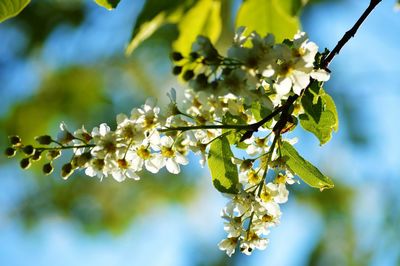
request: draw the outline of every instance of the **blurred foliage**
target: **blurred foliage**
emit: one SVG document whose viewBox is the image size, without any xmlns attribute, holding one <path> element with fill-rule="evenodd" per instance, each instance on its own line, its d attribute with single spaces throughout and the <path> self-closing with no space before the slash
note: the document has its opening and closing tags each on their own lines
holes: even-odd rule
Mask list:
<svg viewBox="0 0 400 266">
<path fill-rule="evenodd" d="M 182 1 L 174 0 L 170 1 L 162 0 L 164 1 L 151 0 L 147 0 L 145 3 L 143 8 L 136 20 L 135 25 L 132 33 L 131 40 L 126 50 L 126 54 L 131 54 L 137 47 L 141 43 L 148 38 L 159 29 L 167 24 L 177 23 L 182 16 L 185 11 L 193 5 L 193 1 L 187 2 L 182 6 Z"/>
<path fill-rule="evenodd" d="M 296 197 L 300 202 L 304 202 L 316 209 L 321 215 L 324 221 L 324 226 L 322 234 L 309 259 L 308 265 L 365 265 L 363 264 L 355 264 L 351 262 L 355 248 L 355 232 L 353 227 L 351 214 L 352 212 L 352 202 L 354 202 L 354 190 L 342 184 L 336 184 L 335 190 L 327 190 L 322 193 L 313 190 L 305 189 L 300 191 L 296 191 Z"/>
<path fill-rule="evenodd" d="M 0 23 L 5 20 L 14 16 L 18 15 L 22 10 L 30 1 L 31 0 L 2 0 L 0 3 Z"/>
<path fill-rule="evenodd" d="M 101 6 L 109 10 L 111 10 L 115 8 L 116 8 L 120 1 L 121 0 L 95 0 L 96 3 Z"/>
<path fill-rule="evenodd" d="M 34 1 L 15 18 L 7 22 L 18 27 L 22 31 L 27 43 L 26 52 L 30 52 L 35 48 L 39 48 L 46 40 L 49 35 L 58 27 L 66 24 L 71 25 L 76 27 L 80 25 L 85 15 L 84 6 L 81 1 L 58 1 L 43 0 L 39 1 Z"/>
<path fill-rule="evenodd" d="M 157 205 L 179 203 L 185 202 L 194 196 L 194 181 L 187 178 L 178 179 L 170 174 L 162 173 L 155 175 L 143 174 L 141 182 L 130 181 L 118 183 L 110 179 L 105 179 L 101 182 L 95 178 L 88 178 L 87 176 L 75 175 L 67 181 L 63 181 L 57 178 L 44 177 L 38 172 L 37 186 L 26 194 L 19 204 L 14 214 L 22 220 L 24 224 L 30 228 L 42 220 L 54 216 L 60 216 L 67 219 L 71 219 L 78 223 L 87 233 L 96 233 L 106 230 L 116 233 L 121 233 L 131 225 L 133 219 L 146 213 Z"/>
<path fill-rule="evenodd" d="M 49 127 L 54 129 L 55 121 L 61 121 L 64 119 L 74 119 L 76 123 L 82 124 L 88 121 L 95 116 L 99 109 L 106 108 L 105 104 L 110 103 L 102 91 L 103 87 L 103 81 L 99 77 L 102 73 L 94 68 L 88 68 L 76 66 L 57 71 L 44 78 L 42 83 L 36 94 L 22 102 L 15 104 L 9 112 L 6 118 L 1 123 L 7 135 L 19 134 L 22 138 L 31 140 L 36 136 L 41 135 L 49 131 Z"/>
<path fill-rule="evenodd" d="M 190 54 L 192 44 L 196 39 L 198 35 L 206 36 L 210 39 L 212 43 L 215 43 L 218 39 L 220 35 L 222 26 L 221 25 L 221 19 L 220 15 L 221 3 L 220 1 L 210 0 L 199 0 L 196 4 L 181 17 L 178 23 L 179 35 L 178 39 L 174 41 L 173 46 L 174 50 L 178 51 L 184 54 Z M 197 18 L 194 21 L 193 18 Z"/>
</svg>

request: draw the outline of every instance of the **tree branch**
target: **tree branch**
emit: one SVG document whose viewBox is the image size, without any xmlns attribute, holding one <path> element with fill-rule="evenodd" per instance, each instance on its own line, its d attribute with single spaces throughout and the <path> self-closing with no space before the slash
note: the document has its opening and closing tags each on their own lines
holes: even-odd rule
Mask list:
<svg viewBox="0 0 400 266">
<path fill-rule="evenodd" d="M 172 127 L 168 128 L 158 129 L 159 132 L 182 131 L 192 130 L 199 129 L 226 129 L 247 130 L 240 140 L 242 141 L 252 136 L 253 133 L 258 131 L 259 128 L 274 117 L 280 113 L 282 113 L 277 125 L 273 130 L 275 132 L 284 127 L 287 121 L 290 116 L 289 109 L 294 103 L 304 92 L 308 90 L 315 81 L 314 79 L 311 79 L 309 84 L 298 96 L 297 94 L 290 96 L 286 102 L 282 105 L 278 107 L 270 114 L 261 120 L 253 124 L 239 125 L 202 125 L 194 126 Z M 382 0 L 371 0 L 368 7 L 366 9 L 355 23 L 351 29 L 346 32 L 343 36 L 338 42 L 332 51 L 322 60 L 321 65 L 322 69 L 326 69 L 334 58 L 347 43 L 352 37 L 354 37 L 360 27 L 365 20 L 374 9 Z"/>
<path fill-rule="evenodd" d="M 348 30 L 338 42 L 332 51 L 328 55 L 327 57 L 322 60 L 321 65 L 322 68 L 327 69 L 330 63 L 334 58 L 340 51 L 348 42 L 352 37 L 354 37 L 360 27 L 365 20 L 374 9 L 382 0 L 371 0 L 368 6 L 350 30 Z M 315 81 L 314 79 L 311 79 L 309 85 L 298 95 L 293 95 L 289 97 L 284 106 L 286 107 L 282 109 L 281 116 L 277 124 L 286 124 L 288 117 L 288 110 L 293 104 L 304 92 L 308 90 Z M 280 128 L 274 128 L 273 130 L 274 132 Z"/>
<path fill-rule="evenodd" d="M 323 68 L 327 68 L 330 63 L 334 57 L 338 54 L 345 44 L 353 37 L 354 37 L 357 32 L 359 28 L 365 20 L 373 10 L 382 0 L 371 0 L 369 5 L 367 8 L 356 22 L 351 29 L 347 31 L 341 39 L 334 48 L 324 60 L 323 59 L 322 66 Z"/>
</svg>

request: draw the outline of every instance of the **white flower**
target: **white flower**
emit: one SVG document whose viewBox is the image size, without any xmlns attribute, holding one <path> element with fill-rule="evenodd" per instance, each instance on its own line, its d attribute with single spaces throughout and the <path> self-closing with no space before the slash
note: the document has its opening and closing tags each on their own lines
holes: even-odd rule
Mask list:
<svg viewBox="0 0 400 266">
<path fill-rule="evenodd" d="M 234 254 L 238 241 L 238 239 L 236 238 L 226 238 L 228 239 L 223 239 L 218 245 L 220 250 L 225 251 L 226 251 L 226 254 L 230 257 Z"/>
<path fill-rule="evenodd" d="M 92 138 L 92 137 L 85 128 L 83 125 L 81 128 L 74 131 L 73 136 L 74 134 L 74 138 L 72 141 L 73 145 L 76 146 L 80 146 L 88 143 Z M 73 151 L 75 155 L 80 155 L 84 153 L 86 149 L 83 147 L 81 148 L 74 148 Z"/>
<path fill-rule="evenodd" d="M 329 80 L 330 76 L 330 75 L 326 70 L 320 69 L 316 69 L 311 72 L 310 75 L 313 79 L 324 82 Z"/>
<path fill-rule="evenodd" d="M 117 135 L 113 132 L 111 131 L 109 126 L 107 124 L 103 123 L 104 124 L 101 124 L 99 128 L 95 127 L 92 131 L 92 135 L 94 143 L 96 146 L 92 149 L 92 153 L 94 157 L 101 158 L 105 158 L 107 154 L 111 155 L 115 154 L 118 150 L 118 146 Z"/>
<path fill-rule="evenodd" d="M 260 237 L 259 235 L 254 232 L 255 231 L 250 230 L 247 235 L 246 239 L 240 243 L 240 251 L 243 253 L 247 255 L 251 255 L 252 251 L 256 249 L 263 250 L 267 247 L 268 243 L 268 239 Z"/>
<path fill-rule="evenodd" d="M 264 208 L 268 211 L 269 214 L 276 216 L 276 215 L 280 215 L 280 208 L 278 204 L 279 198 L 277 200 L 276 197 L 279 196 L 278 186 L 276 184 L 270 183 L 268 183 L 263 186 L 260 196 L 261 197 L 256 197 L 256 201 Z"/>
<path fill-rule="evenodd" d="M 137 123 L 141 125 L 144 129 L 148 130 L 157 127 L 159 123 L 158 118 L 159 118 L 160 108 L 156 106 L 155 107 L 155 102 L 151 99 L 147 99 L 145 104 L 141 106 L 143 107 L 142 108 L 136 109 L 132 113 L 132 117 L 136 117 L 137 115 Z"/>
<path fill-rule="evenodd" d="M 310 67 L 312 67 L 315 59 L 315 57 L 318 51 L 318 46 L 313 42 L 309 42 L 307 34 L 304 32 L 298 32 L 294 37 L 293 42 L 294 56 L 303 61 L 305 66 Z"/>
<path fill-rule="evenodd" d="M 327 81 L 329 78 L 329 74 L 327 71 L 320 69 L 314 70 L 314 65 L 315 57 L 318 51 L 318 47 L 315 43 L 309 42 L 307 36 L 304 32 L 300 32 L 295 35 L 293 42 L 293 47 L 290 47 L 285 44 L 278 44 L 274 46 L 274 49 L 277 54 L 277 58 L 276 63 L 273 67 L 275 71 L 263 71 L 263 76 L 274 79 L 276 80 L 273 86 L 279 96 L 279 99 L 293 91 L 295 94 L 300 95 L 301 91 L 308 86 L 311 77 L 319 81 Z"/>
<path fill-rule="evenodd" d="M 200 157 L 199 161 L 201 166 L 204 167 L 207 159 L 208 154 L 206 148 L 207 148 L 207 144 L 206 143 L 202 143 L 201 140 L 197 139 L 193 133 L 192 131 L 188 131 L 186 132 L 185 133 L 185 137 L 183 141 L 182 140 L 182 145 L 188 146 L 191 151 L 197 155 L 201 156 Z"/>
<path fill-rule="evenodd" d="M 198 142 L 202 143 L 203 144 L 207 144 L 211 141 L 217 137 L 221 135 L 222 130 L 220 129 L 203 129 L 205 130 L 199 129 L 201 130 L 196 130 L 194 131 L 194 135 Z"/>
<path fill-rule="evenodd" d="M 59 126 L 61 131 L 58 133 L 57 137 L 57 141 L 62 144 L 67 144 L 71 142 L 74 138 L 74 136 L 69 132 L 65 123 L 63 122 L 61 122 Z"/>
<path fill-rule="evenodd" d="M 185 93 L 185 100 L 183 101 L 186 111 L 186 113 L 193 117 L 195 117 L 199 122 L 203 123 L 207 121 L 212 121 L 213 119 L 214 108 L 209 102 L 209 98 L 211 97 L 209 93 L 204 91 L 196 92 L 192 90 L 186 90 Z"/>
<path fill-rule="evenodd" d="M 140 142 L 144 139 L 145 136 L 144 131 L 142 125 L 138 123 L 138 121 L 134 119 L 130 119 L 124 114 L 119 114 L 117 117 L 117 127 L 116 132 L 118 139 L 125 140 L 132 143 L 133 144 Z"/>
<path fill-rule="evenodd" d="M 161 154 L 157 155 L 157 160 L 154 160 L 153 163 L 158 164 L 154 166 L 157 167 L 162 168 L 164 165 L 170 173 L 177 174 L 180 172 L 180 164 L 184 165 L 188 164 L 188 161 L 186 157 L 179 152 L 178 152 L 174 146 L 174 141 L 171 137 L 167 136 L 163 136 L 160 141 L 160 148 Z"/>
<path fill-rule="evenodd" d="M 238 217 L 246 214 L 247 213 L 249 214 L 253 209 L 254 196 L 247 192 L 243 190 L 238 193 L 238 194 L 234 195 L 228 194 L 230 195 L 226 195 L 232 199 L 228 202 L 223 210 L 223 215 L 225 215 L 231 217 Z"/>
<path fill-rule="evenodd" d="M 270 142 L 270 138 L 269 136 L 263 137 L 256 137 L 252 136 L 252 137 L 244 141 L 247 144 L 249 144 L 247 148 L 246 149 L 246 153 L 250 155 L 251 156 L 258 156 L 266 153 L 269 151 L 270 147 L 268 144 L 269 140 Z"/>
<path fill-rule="evenodd" d="M 157 173 L 162 167 L 162 162 L 163 158 L 161 157 L 159 153 L 153 153 L 148 146 L 149 145 L 140 145 L 134 148 L 134 150 L 135 150 L 132 155 L 132 166 L 135 171 L 141 171 L 144 165 L 146 169 L 147 170 L 152 173 Z"/>
<path fill-rule="evenodd" d="M 234 237 L 238 237 L 242 234 L 243 230 L 242 226 L 242 222 L 241 218 L 237 217 L 230 219 L 226 222 L 224 224 L 224 230 L 229 234 L 227 235 L 229 238 Z"/>
<path fill-rule="evenodd" d="M 132 166 L 132 153 L 127 152 L 129 153 L 126 153 L 122 156 L 118 156 L 118 158 L 116 159 L 111 159 L 107 160 L 106 158 L 106 163 L 111 170 L 111 174 L 114 179 L 119 182 L 123 181 L 127 178 L 137 180 L 141 179 L 140 178 L 136 173 Z"/>
<path fill-rule="evenodd" d="M 250 168 L 252 169 L 250 169 L 246 171 L 241 171 L 239 174 L 239 181 L 243 184 L 245 188 L 251 187 L 259 184 L 262 179 L 263 171 L 260 170 L 256 168 L 256 169 Z"/>
<path fill-rule="evenodd" d="M 224 107 L 223 110 L 225 113 L 228 112 L 233 115 L 236 116 L 244 115 L 245 109 L 243 105 L 243 98 L 237 96 L 231 93 L 228 94 L 219 97 L 220 101 L 222 101 Z"/>
<path fill-rule="evenodd" d="M 101 159 L 95 158 L 91 160 L 90 159 L 89 165 L 85 170 L 85 174 L 92 177 L 98 177 L 101 181 L 103 178 L 103 177 L 107 176 L 108 169 L 105 166 L 105 164 L 104 159 Z"/>
</svg>

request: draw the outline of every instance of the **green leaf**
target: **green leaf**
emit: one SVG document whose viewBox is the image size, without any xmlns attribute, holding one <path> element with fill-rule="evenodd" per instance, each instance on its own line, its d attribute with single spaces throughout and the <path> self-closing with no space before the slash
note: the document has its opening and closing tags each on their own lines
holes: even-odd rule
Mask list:
<svg viewBox="0 0 400 266">
<path fill-rule="evenodd" d="M 333 113 L 335 121 L 332 125 L 332 128 L 336 131 L 338 130 L 339 124 L 339 120 L 337 111 L 336 106 L 332 98 L 332 97 L 322 90 L 324 92 L 321 96 L 323 100 L 325 103 L 325 110 Z"/>
<path fill-rule="evenodd" d="M 262 119 L 268 115 L 272 112 L 271 109 L 268 108 L 259 101 L 253 101 L 251 105 L 251 110 L 253 115 L 257 121 L 261 120 Z"/>
<path fill-rule="evenodd" d="M 115 8 L 116 8 L 120 1 L 121 0 L 94 0 L 98 5 L 103 7 L 107 9 L 107 10 L 111 10 Z"/>
<path fill-rule="evenodd" d="M 216 42 L 220 36 L 222 25 L 220 13 L 221 6 L 221 2 L 216 0 L 199 0 L 193 7 L 186 12 L 178 23 L 179 35 L 178 39 L 173 43 L 173 49 L 182 53 L 183 54 L 189 54 L 191 50 L 192 44 L 196 39 L 197 35 L 202 35 L 208 37 L 212 43 Z"/>
<path fill-rule="evenodd" d="M 334 185 L 330 178 L 321 173 L 318 169 L 309 162 L 299 155 L 295 148 L 287 142 L 284 141 L 282 144 L 281 149 L 282 156 L 286 159 L 286 165 L 307 184 L 312 187 L 319 188 L 321 191 L 325 189 L 329 189 L 334 187 Z"/>
<path fill-rule="evenodd" d="M 307 0 L 282 0 L 280 1 L 282 9 L 284 9 L 286 13 L 290 14 L 293 16 L 299 15 L 302 9 L 309 1 Z"/>
<path fill-rule="evenodd" d="M 319 83 L 315 86 L 312 86 L 310 90 L 307 90 L 304 94 L 301 99 L 301 103 L 303 107 L 305 113 L 299 116 L 301 126 L 306 130 L 314 134 L 320 141 L 320 145 L 327 143 L 331 138 L 332 132 L 338 130 L 338 116 L 337 112 L 336 107 L 332 98 L 328 94 L 327 95 Z"/>
<path fill-rule="evenodd" d="M 253 103 L 252 101 L 251 110 L 253 115 L 256 120 L 258 121 L 262 119 L 261 112 L 261 106 L 260 102 L 256 101 L 254 101 Z"/>
<path fill-rule="evenodd" d="M 138 45 L 148 38 L 164 25 L 171 23 L 177 23 L 181 18 L 184 12 L 191 4 L 186 4 L 185 1 L 173 0 L 147 0 L 144 6 L 135 23 L 135 26 L 133 30 L 131 40 L 128 45 L 126 49 L 126 54 L 129 55 L 138 47 Z"/>
<path fill-rule="evenodd" d="M 30 0 L 1 0 L 0 3 L 0 23 L 19 14 L 25 7 L 29 4 Z"/>
<path fill-rule="evenodd" d="M 236 27 L 244 26 L 248 28 L 248 33 L 255 31 L 262 36 L 272 32 L 275 36 L 278 43 L 286 38 L 292 38 L 296 32 L 300 29 L 300 22 L 298 17 L 294 17 L 288 11 L 284 4 L 282 4 L 281 0 L 246 0 L 239 9 L 236 21 Z"/>
<path fill-rule="evenodd" d="M 233 158 L 233 154 L 230 148 L 229 142 L 226 136 L 224 136 L 213 141 L 210 147 L 208 162 L 214 186 L 219 191 L 223 193 L 229 193 L 234 194 L 239 192 L 237 186 L 239 182 L 238 179 L 238 173 L 237 166 L 231 162 L 231 158 Z"/>
</svg>

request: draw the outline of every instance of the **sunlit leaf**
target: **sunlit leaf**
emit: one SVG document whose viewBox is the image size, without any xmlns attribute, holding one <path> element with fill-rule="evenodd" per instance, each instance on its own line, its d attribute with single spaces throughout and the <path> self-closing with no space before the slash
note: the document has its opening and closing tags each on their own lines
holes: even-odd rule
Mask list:
<svg viewBox="0 0 400 266">
<path fill-rule="evenodd" d="M 121 0 L 94 0 L 97 4 L 109 10 L 113 10 L 112 9 L 116 8 L 120 1 Z"/>
<path fill-rule="evenodd" d="M 237 193 L 238 173 L 236 165 L 232 163 L 233 154 L 230 148 L 229 140 L 224 136 L 213 141 L 210 147 L 209 155 L 208 160 L 208 164 L 212 177 L 213 183 L 216 189 L 221 192 L 226 193 Z"/>
<path fill-rule="evenodd" d="M 126 54 L 128 55 L 132 53 L 138 46 L 141 43 L 152 35 L 161 27 L 166 24 L 171 23 L 177 23 L 180 19 L 187 8 L 191 6 L 190 3 L 186 4 L 185 1 L 173 0 L 161 0 L 163 1 L 155 0 L 147 0 L 144 6 L 135 23 L 135 26 L 133 30 L 131 40 L 128 45 L 126 49 Z"/>
<path fill-rule="evenodd" d="M 173 49 L 180 52 L 183 54 L 188 54 L 191 50 L 192 43 L 193 43 L 198 35 L 202 35 L 208 37 L 214 44 L 218 39 L 221 32 L 222 25 L 220 13 L 221 5 L 220 1 L 210 0 L 199 0 L 192 8 L 187 11 L 178 23 L 179 35 L 178 39 L 173 43 Z"/>
<path fill-rule="evenodd" d="M 278 41 L 281 41 L 286 38 L 291 38 L 300 28 L 300 23 L 298 17 L 293 17 L 286 9 L 280 0 L 246 0 L 239 9 L 236 21 L 236 27 L 245 26 L 248 30 L 247 32 L 257 31 L 261 35 L 265 35 L 268 33 L 273 33 Z"/>
<path fill-rule="evenodd" d="M 337 111 L 336 106 L 331 96 L 329 95 L 322 89 L 323 94 L 320 95 L 325 103 L 325 110 L 333 113 L 335 120 L 334 124 L 333 122 L 332 124 L 332 128 L 336 131 L 338 130 L 339 124 L 339 120 Z"/>
<path fill-rule="evenodd" d="M 330 96 L 326 94 L 322 87 L 316 86 L 312 89 L 306 91 L 302 97 L 301 102 L 305 113 L 299 116 L 301 126 L 306 130 L 314 134 L 319 140 L 321 145 L 327 143 L 331 138 L 333 130 L 338 131 L 338 116 L 335 104 Z"/>
<path fill-rule="evenodd" d="M 280 3 L 281 7 L 285 10 L 285 12 L 293 16 L 299 15 L 299 14 L 304 6 L 310 1 L 307 0 L 281 0 Z"/>
<path fill-rule="evenodd" d="M 0 3 L 0 22 L 2 22 L 7 19 L 11 18 L 17 15 L 29 4 L 30 0 L 1 0 Z"/>
<path fill-rule="evenodd" d="M 323 174 L 314 166 L 309 162 L 299 155 L 299 154 L 293 146 L 287 142 L 283 141 L 281 147 L 281 154 L 285 157 L 287 166 L 307 184 L 312 187 L 319 188 L 320 190 L 327 189 L 335 187 L 333 183 L 328 177 Z"/>
</svg>

